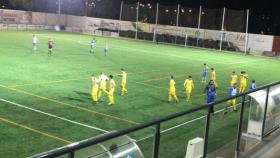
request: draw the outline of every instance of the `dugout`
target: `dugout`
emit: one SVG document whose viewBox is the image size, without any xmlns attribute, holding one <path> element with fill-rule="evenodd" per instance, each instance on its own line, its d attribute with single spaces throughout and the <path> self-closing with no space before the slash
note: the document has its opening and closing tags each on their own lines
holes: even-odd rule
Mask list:
<svg viewBox="0 0 280 158">
<path fill-rule="evenodd" d="M 269 91 L 265 90 L 256 91 L 256 92 L 249 94 L 250 98 L 250 103 L 248 119 L 248 123 L 247 132 L 242 134 L 247 137 L 254 138 L 260 140 L 266 135 L 280 126 L 280 86 L 274 86 L 269 89 Z"/>
</svg>

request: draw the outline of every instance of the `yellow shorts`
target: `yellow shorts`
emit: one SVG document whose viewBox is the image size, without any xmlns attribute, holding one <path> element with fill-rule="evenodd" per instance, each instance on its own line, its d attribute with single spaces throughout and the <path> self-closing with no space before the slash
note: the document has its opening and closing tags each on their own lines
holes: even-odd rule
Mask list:
<svg viewBox="0 0 280 158">
<path fill-rule="evenodd" d="M 230 82 L 230 85 L 233 86 L 234 86 L 234 84 L 238 83 L 236 82 Z"/>
<path fill-rule="evenodd" d="M 192 89 L 185 89 L 185 92 L 189 94 L 192 92 Z"/>
<path fill-rule="evenodd" d="M 236 99 L 233 99 L 228 101 L 228 106 L 232 106 L 236 105 Z"/>
<path fill-rule="evenodd" d="M 105 91 L 106 90 L 106 86 L 101 84 L 100 87 L 101 90 Z"/>
<path fill-rule="evenodd" d="M 126 82 L 121 82 L 121 87 L 125 87 L 126 86 Z"/>
</svg>

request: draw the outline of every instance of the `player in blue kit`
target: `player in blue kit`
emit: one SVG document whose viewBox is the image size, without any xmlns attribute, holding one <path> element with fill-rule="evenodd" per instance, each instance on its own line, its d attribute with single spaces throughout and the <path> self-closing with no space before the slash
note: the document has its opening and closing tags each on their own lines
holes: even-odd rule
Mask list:
<svg viewBox="0 0 280 158">
<path fill-rule="evenodd" d="M 206 83 L 207 78 L 208 70 L 209 69 L 206 63 L 204 65 L 202 77 L 202 83 Z"/>
<path fill-rule="evenodd" d="M 253 81 L 252 79 L 251 87 L 250 85 L 250 90 L 258 88 L 257 87 L 257 86 L 254 79 Z"/>
<path fill-rule="evenodd" d="M 204 93 L 208 94 L 207 95 L 207 104 L 213 103 L 215 100 L 216 91 L 216 87 L 213 80 L 212 79 L 206 87 L 205 86 Z M 213 106 L 211 107 L 209 112 L 212 114 L 214 114 L 214 108 Z"/>
</svg>

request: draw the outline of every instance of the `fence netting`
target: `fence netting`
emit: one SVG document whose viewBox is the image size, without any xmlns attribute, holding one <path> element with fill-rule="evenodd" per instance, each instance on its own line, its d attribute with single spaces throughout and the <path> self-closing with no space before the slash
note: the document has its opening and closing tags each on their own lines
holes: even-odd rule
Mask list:
<svg viewBox="0 0 280 158">
<path fill-rule="evenodd" d="M 65 4 L 62 4 L 62 9 L 61 14 L 33 12 L 16 11 L 6 10 L 1 10 L 2 17 L 0 19 L 1 23 L 12 25 L 7 26 L 3 26 L 3 28 L 17 29 L 13 24 L 22 24 L 43 25 L 39 28 L 44 28 L 44 25 L 49 26 L 54 26 L 59 25 L 66 31 L 108 36 L 130 38 L 157 42 L 158 43 L 168 43 L 186 46 L 199 47 L 218 50 L 232 51 L 237 52 L 242 52 L 246 51 L 252 54 L 260 54 L 264 52 L 255 50 L 257 46 L 269 51 L 273 49 L 259 44 L 262 38 L 269 42 L 271 41 L 271 38 L 264 36 L 246 35 L 247 21 L 247 10 L 234 10 L 225 8 L 209 9 L 202 6 L 194 8 L 179 4 L 175 5 L 169 5 L 158 3 L 145 3 L 134 1 L 110 2 L 106 0 L 103 1 L 96 1 L 92 7 L 86 6 L 85 15 L 92 15 L 95 17 L 64 15 Z M 4 15 L 10 15 L 15 14 L 16 19 L 12 20 L 8 17 Z M 27 27 L 20 26 L 19 28 L 34 28 L 37 26 Z M 111 12 L 104 11 L 104 7 Z M 84 3 L 84 5 L 93 5 Z M 55 27 L 46 27 L 50 29 Z"/>
</svg>

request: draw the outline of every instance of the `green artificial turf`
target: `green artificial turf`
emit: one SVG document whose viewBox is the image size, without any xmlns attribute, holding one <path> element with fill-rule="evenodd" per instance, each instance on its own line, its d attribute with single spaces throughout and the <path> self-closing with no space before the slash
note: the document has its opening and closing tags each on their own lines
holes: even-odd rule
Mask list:
<svg viewBox="0 0 280 158">
<path fill-rule="evenodd" d="M 97 46 L 94 54 L 89 54 L 88 43 L 92 37 L 76 34 L 50 32 L 12 31 L 0 31 L 0 64 L 1 68 L 0 75 L 0 98 L 20 104 L 25 106 L 107 131 L 113 131 L 120 130 L 161 117 L 204 104 L 207 100 L 202 94 L 205 85 L 201 83 L 203 63 L 207 63 L 209 67 L 215 67 L 219 87 L 217 99 L 227 97 L 231 72 L 247 71 L 250 80 L 255 79 L 258 86 L 264 85 L 279 80 L 280 64 L 279 60 L 261 57 L 247 56 L 236 53 L 224 53 L 212 50 L 205 50 L 167 45 L 156 45 L 152 43 L 97 37 Z M 0 117 L 11 121 L 68 141 L 74 142 L 104 134 L 102 131 L 78 125 L 0 101 Z M 0 138 L 1 142 L 0 157 L 26 157 L 68 144 L 68 143 L 28 130 L 0 120 Z M 182 127 L 165 133 L 161 137 L 160 157 L 175 158 L 184 156 L 188 140 L 197 137 L 203 137 L 204 133 L 205 118 Z M 211 121 L 210 131 L 209 152 L 215 150 L 236 138 L 236 131 L 239 116 L 237 112 L 226 117 L 218 116 Z M 113 107 L 107 105 L 108 101 L 107 96 L 103 95 L 101 104 L 93 105 L 91 101 L 91 74 L 99 75 L 102 71 L 107 75 L 114 74 L 117 85 L 115 96 L 116 103 Z M 173 103 L 167 104 L 168 88 L 168 78 L 171 74 L 175 76 L 177 94 L 180 100 L 178 104 Z M 166 122 L 162 124 L 161 130 L 169 128 L 204 115 L 206 111 L 202 110 L 190 115 Z M 195 88 L 190 102 L 186 102 L 183 87 L 184 81 L 189 74 L 193 76 Z M 120 91 L 119 84 L 120 78 L 116 76 L 123 67 L 128 75 L 128 94 L 123 97 L 119 95 Z M 153 137 L 137 143 L 146 157 L 152 157 Z M 152 127 L 129 135 L 134 139 L 138 140 L 154 133 Z M 51 37 L 55 43 L 53 55 L 49 56 L 47 52 L 47 41 Z M 32 37 L 34 33 L 39 37 L 38 51 L 32 51 Z M 106 58 L 103 52 L 105 40 L 109 42 L 109 54 Z M 223 109 L 227 104 L 220 104 L 216 109 Z"/>
</svg>

